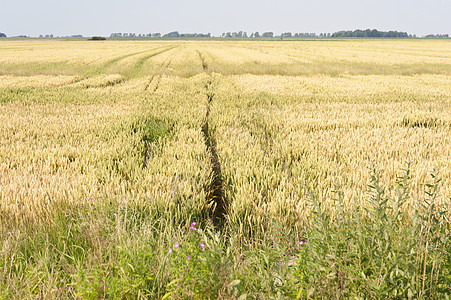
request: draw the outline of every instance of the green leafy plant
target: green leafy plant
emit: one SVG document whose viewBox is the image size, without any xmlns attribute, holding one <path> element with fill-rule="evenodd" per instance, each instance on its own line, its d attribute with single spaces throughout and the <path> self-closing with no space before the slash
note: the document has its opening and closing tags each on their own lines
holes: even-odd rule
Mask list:
<svg viewBox="0 0 451 300">
<path fill-rule="evenodd" d="M 337 199 L 338 207 L 336 215 L 325 209 L 321 202 L 312 196 L 313 212 L 314 216 L 306 250 L 300 253 L 298 262 L 296 275 L 300 282 L 304 282 L 309 286 L 308 293 L 304 286 L 299 289 L 298 297 L 312 296 L 316 297 L 361 298 L 435 298 L 439 296 L 449 295 L 449 269 L 446 264 L 449 260 L 449 223 L 446 219 L 445 211 L 439 210 L 436 204 L 437 192 L 440 181 L 433 175 L 434 182 L 427 185 L 426 198 L 413 215 L 408 215 L 402 208 L 409 196 L 410 167 L 407 167 L 398 179 L 394 198 L 388 197 L 380 181 L 379 172 L 373 170 L 369 186 L 368 208 L 362 209 L 345 210 L 340 194 Z"/>
<path fill-rule="evenodd" d="M 173 297 L 216 298 L 226 293 L 227 271 L 228 259 L 231 253 L 226 253 L 224 244 L 219 235 L 210 230 L 204 231 L 196 227 L 197 223 L 193 222 L 189 228 L 181 231 L 180 235 L 175 237 L 172 245 L 168 250 L 168 262 L 172 280 L 168 287 L 169 291 L 166 297 Z"/>
</svg>

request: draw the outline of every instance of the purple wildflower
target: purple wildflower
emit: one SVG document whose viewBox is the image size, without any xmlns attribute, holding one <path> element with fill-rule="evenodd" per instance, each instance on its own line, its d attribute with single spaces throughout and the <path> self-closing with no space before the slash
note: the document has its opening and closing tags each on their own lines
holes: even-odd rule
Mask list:
<svg viewBox="0 0 451 300">
<path fill-rule="evenodd" d="M 174 245 L 175 248 L 178 248 L 179 247 L 179 243 L 177 241 Z"/>
<path fill-rule="evenodd" d="M 169 248 L 168 254 L 169 252 L 169 254 L 172 253 L 172 248 Z"/>
<path fill-rule="evenodd" d="M 201 247 L 204 252 L 205 250 L 205 246 L 203 242 L 201 242 L 200 244 L 200 248 Z"/>
<path fill-rule="evenodd" d="M 301 246 L 307 243 L 307 241 L 300 241 L 299 244 Z"/>
<path fill-rule="evenodd" d="M 192 222 L 191 224 L 192 226 L 196 226 L 198 224 L 196 222 Z"/>
<path fill-rule="evenodd" d="M 184 234 L 185 232 L 185 230 L 182 230 L 181 233 Z"/>
<path fill-rule="evenodd" d="M 189 254 L 187 257 L 188 260 L 191 258 Z"/>
<path fill-rule="evenodd" d="M 196 228 L 192 226 L 188 229 L 191 231 L 197 231 L 197 228 Z"/>
</svg>

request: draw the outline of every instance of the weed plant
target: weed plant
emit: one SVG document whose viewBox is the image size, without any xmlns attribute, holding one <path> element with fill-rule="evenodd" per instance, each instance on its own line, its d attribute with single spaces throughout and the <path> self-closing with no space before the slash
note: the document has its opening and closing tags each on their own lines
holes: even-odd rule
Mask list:
<svg viewBox="0 0 451 300">
<path fill-rule="evenodd" d="M 437 192 L 440 180 L 432 174 L 433 183 L 427 184 L 426 196 L 412 214 L 406 214 L 403 209 L 409 193 L 410 168 L 404 170 L 404 175 L 398 178 L 395 198 L 387 197 L 378 172 L 373 170 L 368 198 L 369 205 L 367 209 L 356 208 L 351 210 L 346 210 L 343 204 L 340 191 L 337 195 L 337 213 L 335 217 L 312 195 L 312 200 L 314 217 L 308 240 L 297 264 L 297 277 L 304 287 L 297 296 L 318 298 L 363 299 L 436 299 L 449 297 L 451 291 L 450 246 L 450 224 L 445 211 L 436 206 Z"/>
<path fill-rule="evenodd" d="M 411 215 L 403 211 L 409 192 L 410 171 L 408 167 L 397 181 L 396 198 L 387 197 L 378 172 L 373 170 L 368 195 L 369 208 L 348 209 L 344 207 L 340 192 L 336 193 L 337 211 L 331 212 L 311 193 L 312 214 L 311 224 L 302 235 L 287 228 L 275 220 L 266 220 L 269 235 L 240 242 L 233 234 L 233 228 L 229 227 L 222 232 L 215 232 L 208 221 L 199 225 L 195 222 L 176 226 L 165 221 L 165 217 L 153 218 L 151 210 L 131 204 L 117 209 L 120 205 L 112 203 L 90 206 L 61 205 L 53 211 L 49 222 L 36 227 L 23 225 L 6 233 L 2 231 L 2 253 L 0 281 L 2 298 L 21 298 L 46 297 L 95 299 L 104 298 L 189 298 L 193 299 L 234 298 L 248 298 L 349 299 L 446 299 L 451 294 L 451 256 L 450 227 L 446 210 L 435 205 L 440 181 L 434 174 L 431 183 L 426 185 L 425 199 Z"/>
</svg>

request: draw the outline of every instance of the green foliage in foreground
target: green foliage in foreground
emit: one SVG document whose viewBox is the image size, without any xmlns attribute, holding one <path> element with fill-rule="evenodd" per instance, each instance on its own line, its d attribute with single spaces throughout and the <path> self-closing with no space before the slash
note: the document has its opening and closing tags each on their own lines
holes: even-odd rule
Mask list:
<svg viewBox="0 0 451 300">
<path fill-rule="evenodd" d="M 387 197 L 376 171 L 369 186 L 368 209 L 345 210 L 339 191 L 336 198 L 338 213 L 329 212 L 315 197 L 311 198 L 314 214 L 305 236 L 301 236 L 273 220 L 267 220 L 268 234 L 239 242 L 233 235 L 234 229 L 229 227 L 221 233 L 214 231 L 207 222 L 175 225 L 162 217 L 154 218 L 153 207 L 140 204 L 118 204 L 107 201 L 91 206 L 72 206 L 61 204 L 50 213 L 41 225 L 36 226 L 25 223 L 18 224 L 2 215 L 1 223 L 11 225 L 2 228 L 0 239 L 1 246 L 0 271 L 0 299 L 15 298 L 80 298 L 87 299 L 110 298 L 214 298 L 287 298 L 394 299 L 449 299 L 451 292 L 451 256 L 450 227 L 446 212 L 440 211 L 435 202 L 440 181 L 434 175 L 432 183 L 426 186 L 426 196 L 421 205 L 409 216 L 402 211 L 409 194 L 409 169 L 399 178 L 395 198 Z"/>
<path fill-rule="evenodd" d="M 419 208 L 410 217 L 402 212 L 402 208 L 408 197 L 409 191 L 408 184 L 410 173 L 407 168 L 404 175 L 398 179 L 395 199 L 386 197 L 377 172 L 373 172 L 369 198 L 370 209 L 345 211 L 339 192 L 337 200 L 339 214 L 332 220 L 331 215 L 314 198 L 315 210 L 315 217 L 309 236 L 308 247 L 300 256 L 298 267 L 299 275 L 310 289 L 302 291 L 301 295 L 330 298 L 334 295 L 339 298 L 402 299 L 436 299 L 450 294 L 451 278 L 449 224 L 444 212 L 439 210 L 435 205 L 439 181 L 433 175 L 434 183 L 427 185 L 426 198 Z"/>
</svg>

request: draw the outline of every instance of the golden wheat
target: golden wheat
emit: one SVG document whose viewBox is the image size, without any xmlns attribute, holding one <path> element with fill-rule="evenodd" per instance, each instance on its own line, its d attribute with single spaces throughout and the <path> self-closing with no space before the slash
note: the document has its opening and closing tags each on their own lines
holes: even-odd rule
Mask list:
<svg viewBox="0 0 451 300">
<path fill-rule="evenodd" d="M 0 151 L 0 210 L 20 214 L 43 214 L 49 205 L 58 201 L 85 202 L 109 199 L 154 203 L 156 211 L 165 211 L 175 218 L 184 212 L 200 210 L 208 199 L 208 188 L 213 176 L 211 154 L 201 129 L 208 121 L 211 135 L 215 140 L 226 199 L 229 203 L 228 218 L 244 230 L 250 226 L 263 226 L 265 218 L 273 217 L 294 224 L 309 217 L 308 193 L 313 192 L 332 209 L 335 205 L 335 190 L 341 190 L 347 207 L 363 205 L 372 166 L 376 166 L 382 173 L 382 182 L 394 186 L 401 169 L 411 163 L 412 179 L 408 208 L 414 208 L 424 196 L 424 186 L 430 172 L 436 170 L 442 179 L 439 204 L 448 203 L 451 196 L 451 149 L 450 145 L 451 117 L 451 44 L 447 41 L 306 41 L 302 42 L 54 42 L 9 42 L 0 44 Z M 168 133 L 149 144 L 132 126 L 147 119 L 168 124 Z"/>
</svg>

